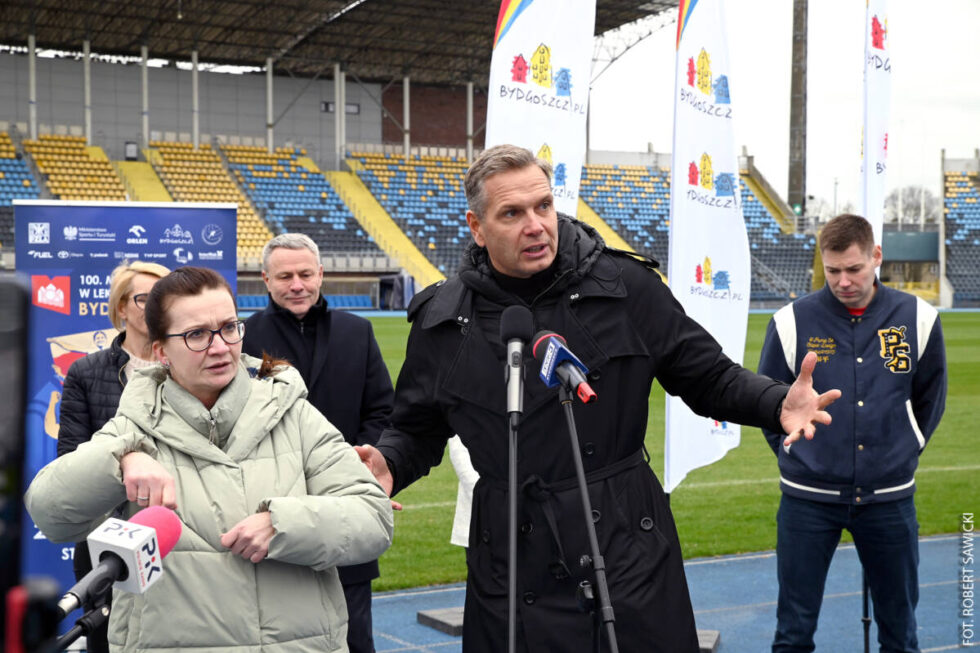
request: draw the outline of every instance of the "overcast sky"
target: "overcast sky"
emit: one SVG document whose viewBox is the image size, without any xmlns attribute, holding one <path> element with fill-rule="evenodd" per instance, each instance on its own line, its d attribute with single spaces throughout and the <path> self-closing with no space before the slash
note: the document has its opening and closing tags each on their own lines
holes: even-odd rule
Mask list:
<svg viewBox="0 0 980 653">
<path fill-rule="evenodd" d="M 889 152 L 888 191 L 909 184 L 924 185 L 938 195 L 941 184 L 940 151 L 945 148 L 947 158 L 969 158 L 980 145 L 980 86 L 975 71 L 980 58 L 980 0 L 944 0 L 934 3 L 891 0 L 887 25 L 893 64 Z M 808 34 L 808 86 L 807 193 L 833 202 L 835 176 L 839 209 L 849 200 L 857 205 L 860 158 L 865 2 L 858 0 L 810 0 Z M 730 80 L 738 151 L 744 145 L 755 158 L 756 165 L 785 199 L 787 190 L 792 19 L 792 0 L 726 0 L 731 68 Z M 676 27 L 676 21 L 634 47 L 596 80 L 591 92 L 590 147 L 594 150 L 646 151 L 648 142 L 659 152 L 671 151 Z"/>
</svg>

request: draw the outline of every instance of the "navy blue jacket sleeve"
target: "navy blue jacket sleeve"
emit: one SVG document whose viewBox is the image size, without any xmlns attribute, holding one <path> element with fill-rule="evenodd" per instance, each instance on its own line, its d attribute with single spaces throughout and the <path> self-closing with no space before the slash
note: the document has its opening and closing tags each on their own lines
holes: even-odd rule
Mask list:
<svg viewBox="0 0 980 653">
<path fill-rule="evenodd" d="M 911 399 L 914 416 L 922 434 L 927 442 L 937 427 L 944 411 L 947 388 L 947 374 L 944 339 L 940 320 L 937 316 L 925 348 L 920 357 L 913 382 Z"/>
<path fill-rule="evenodd" d="M 795 375 L 786 362 L 783 346 L 776 328 L 775 320 L 771 319 L 768 325 L 760 357 L 758 373 L 790 384 L 795 381 Z M 776 432 L 763 428 L 763 433 L 773 452 L 778 454 L 778 449 L 785 434 Z"/>
</svg>

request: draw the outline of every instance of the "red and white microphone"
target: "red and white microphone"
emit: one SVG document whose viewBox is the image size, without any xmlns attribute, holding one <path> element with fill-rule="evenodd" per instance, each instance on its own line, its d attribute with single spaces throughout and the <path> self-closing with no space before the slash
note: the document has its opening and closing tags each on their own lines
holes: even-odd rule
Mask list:
<svg viewBox="0 0 980 653">
<path fill-rule="evenodd" d="M 112 586 L 125 592 L 142 594 L 163 575 L 162 560 L 173 548 L 180 537 L 182 526 L 178 517 L 172 510 L 159 506 L 152 506 L 139 511 L 128 521 L 115 518 L 108 519 L 87 537 L 93 569 L 65 594 L 57 604 L 62 617 L 108 592 Z"/>
</svg>

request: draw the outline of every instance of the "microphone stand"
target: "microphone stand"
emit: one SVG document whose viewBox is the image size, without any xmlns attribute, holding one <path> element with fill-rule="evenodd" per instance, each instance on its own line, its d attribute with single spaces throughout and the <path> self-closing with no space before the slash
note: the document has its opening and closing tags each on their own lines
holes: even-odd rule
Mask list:
<svg viewBox="0 0 980 653">
<path fill-rule="evenodd" d="M 521 412 L 509 412 L 509 427 L 508 492 L 509 510 L 508 525 L 509 551 L 508 574 L 508 653 L 516 653 L 517 583 L 517 467 L 517 435 Z"/>
<path fill-rule="evenodd" d="M 74 626 L 56 640 L 47 651 L 47 653 L 54 653 L 65 650 L 82 635 L 88 635 L 103 624 L 108 619 L 110 612 L 110 607 L 106 605 L 99 605 L 91 609 L 76 621 Z"/>
<path fill-rule="evenodd" d="M 615 618 L 609 595 L 604 557 L 600 553 L 595 527 L 592 516 L 592 508 L 587 489 L 587 482 L 578 441 L 576 425 L 572 409 L 575 394 L 569 383 L 562 382 L 559 395 L 568 426 L 572 451 L 582 503 L 592 557 L 591 562 L 598 591 L 599 608 L 596 614 L 597 625 L 600 620 L 605 627 L 611 653 L 618 653 L 618 645 L 614 626 Z M 579 589 L 586 599 L 590 599 L 591 589 L 587 587 L 587 582 L 583 582 Z M 597 653 L 600 649 L 600 639 L 597 628 L 597 635 L 594 639 Z"/>
</svg>

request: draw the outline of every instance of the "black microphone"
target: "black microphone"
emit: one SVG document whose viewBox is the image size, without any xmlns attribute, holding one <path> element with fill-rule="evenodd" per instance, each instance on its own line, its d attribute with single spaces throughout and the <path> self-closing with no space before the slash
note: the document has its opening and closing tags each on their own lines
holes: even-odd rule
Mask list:
<svg viewBox="0 0 980 653">
<path fill-rule="evenodd" d="M 563 337 L 551 331 L 540 331 L 533 339 L 532 353 L 535 359 L 541 363 L 540 378 L 549 387 L 556 387 L 560 383 L 570 390 L 573 390 L 583 403 L 590 403 L 598 397 L 588 383 L 585 375 L 588 371 L 587 367 L 569 350 Z"/>
<path fill-rule="evenodd" d="M 513 305 L 506 308 L 501 315 L 500 326 L 501 340 L 507 344 L 507 365 L 505 370 L 507 386 L 507 413 L 521 413 L 523 409 L 522 374 L 524 344 L 530 340 L 533 328 L 533 322 L 532 315 L 529 309 L 520 305 Z"/>
<path fill-rule="evenodd" d="M 114 585 L 121 590 L 133 593 L 142 593 L 162 575 L 162 558 L 170 553 L 180 536 L 182 528 L 180 520 L 174 512 L 161 506 L 152 506 L 139 511 L 128 521 L 111 517 L 87 537 L 94 568 L 74 585 L 58 603 L 60 619 L 77 608 L 86 605 L 104 595 Z"/>
</svg>

